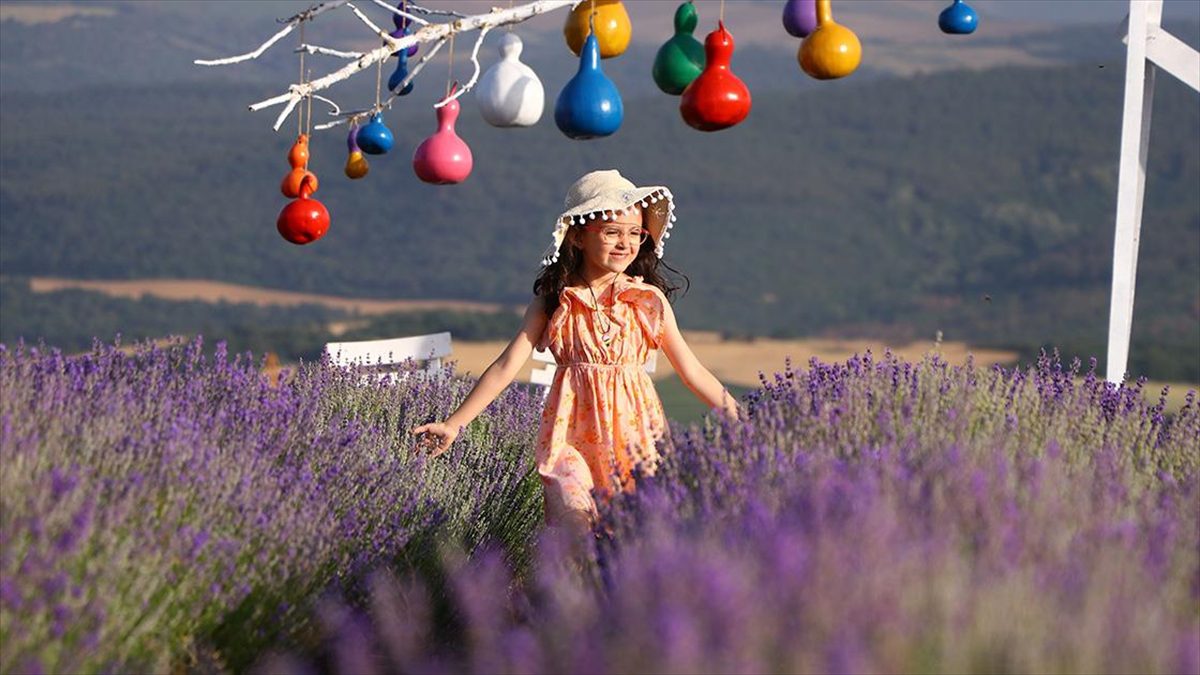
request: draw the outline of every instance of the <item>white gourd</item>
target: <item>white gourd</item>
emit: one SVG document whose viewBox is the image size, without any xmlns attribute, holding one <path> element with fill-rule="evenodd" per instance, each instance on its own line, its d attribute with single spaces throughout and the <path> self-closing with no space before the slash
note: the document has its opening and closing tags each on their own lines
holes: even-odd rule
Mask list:
<svg viewBox="0 0 1200 675">
<path fill-rule="evenodd" d="M 545 100 L 543 85 L 534 71 L 519 59 L 524 44 L 515 33 L 504 33 L 499 49 L 502 58 L 481 77 L 475 88 L 476 96 L 482 116 L 490 124 L 498 127 L 531 126 L 537 123 L 543 113 Z"/>
</svg>

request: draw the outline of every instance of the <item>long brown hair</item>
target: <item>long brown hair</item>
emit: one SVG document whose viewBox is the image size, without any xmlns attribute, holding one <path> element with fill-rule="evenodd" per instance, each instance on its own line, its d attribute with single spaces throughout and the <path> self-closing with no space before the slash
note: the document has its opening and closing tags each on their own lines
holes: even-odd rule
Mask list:
<svg viewBox="0 0 1200 675">
<path fill-rule="evenodd" d="M 551 317 L 559 304 L 561 291 L 572 283 L 583 283 L 580 274 L 584 260 L 582 252 L 573 245 L 573 233 L 579 230 L 584 226 L 572 224 L 564 239 L 556 261 L 542 269 L 533 285 L 533 294 L 542 297 L 547 317 Z M 682 288 L 685 295 L 690 285 L 690 279 L 685 275 L 659 258 L 655 254 L 655 242 L 649 238 L 640 248 L 637 256 L 625 271 L 628 276 L 641 276 L 645 283 L 658 287 L 670 302 L 678 289 Z M 676 284 L 677 279 L 682 281 L 682 286 Z"/>
</svg>

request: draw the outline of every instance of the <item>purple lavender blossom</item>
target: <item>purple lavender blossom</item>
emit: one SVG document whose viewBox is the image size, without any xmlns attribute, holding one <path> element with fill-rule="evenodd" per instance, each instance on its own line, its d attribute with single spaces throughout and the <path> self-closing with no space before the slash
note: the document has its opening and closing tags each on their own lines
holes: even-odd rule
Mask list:
<svg viewBox="0 0 1200 675">
<path fill-rule="evenodd" d="M 390 666 L 406 672 L 963 672 L 985 670 L 1043 671 L 1196 672 L 1200 665 L 1196 604 L 1200 599 L 1200 412 L 1192 399 L 1175 415 L 1163 415 L 1131 387 L 1111 387 L 1047 357 L 1027 371 L 956 369 L 934 359 L 905 365 L 889 354 L 877 363 L 866 357 L 763 379 L 763 389 L 748 396 L 747 422 L 714 421 L 674 430 L 665 465 L 631 492 L 604 505 L 593 563 L 578 563 L 553 539 L 541 540 L 530 572 L 506 573 L 498 553 L 450 563 L 445 598 L 460 628 L 440 642 L 412 637 L 434 634 L 437 624 L 425 610 L 423 586 L 395 581 L 373 587 L 367 609 L 345 609 L 371 619 L 372 651 L 404 645 Z"/>
<path fill-rule="evenodd" d="M 442 536 L 469 550 L 486 540 L 509 542 L 515 549 L 531 537 L 540 517 L 528 448 L 539 411 L 536 400 L 522 391 L 506 395 L 467 432 L 446 459 L 432 464 L 415 455 L 407 431 L 421 419 L 453 409 L 472 385 L 446 369 L 444 377 L 388 387 L 364 383 L 360 373 L 321 363 L 305 365 L 282 386 L 273 387 L 247 355 L 228 355 L 221 344 L 208 357 L 200 339 L 177 347 L 136 346 L 129 353 L 98 343 L 90 353 L 69 357 L 56 350 L 21 346 L 0 349 L 0 569 L 0 673 L 37 667 L 54 672 L 168 670 L 187 663 L 186 644 L 206 644 L 229 668 L 244 669 L 275 639 L 309 630 L 307 613 L 277 607 L 305 607 L 326 588 L 350 588 L 356 574 L 394 560 L 434 556 L 426 543 Z M 489 520 L 487 514 L 506 509 L 512 522 Z"/>
</svg>

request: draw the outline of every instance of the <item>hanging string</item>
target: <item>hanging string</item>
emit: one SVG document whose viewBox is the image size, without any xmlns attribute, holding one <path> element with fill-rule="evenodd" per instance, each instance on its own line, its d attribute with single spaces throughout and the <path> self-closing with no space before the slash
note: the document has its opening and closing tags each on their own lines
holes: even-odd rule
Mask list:
<svg viewBox="0 0 1200 675">
<path fill-rule="evenodd" d="M 299 80 L 300 86 L 305 83 L 305 47 L 304 39 L 305 21 L 301 19 L 300 24 L 299 39 L 301 48 L 299 62 L 300 67 Z M 297 134 L 299 135 L 303 133 L 303 108 L 297 114 L 298 129 Z"/>
<path fill-rule="evenodd" d="M 725 6 L 725 0 L 720 0 L 719 20 L 722 24 L 724 20 Z"/>
<path fill-rule="evenodd" d="M 506 30 L 511 33 L 513 30 L 513 23 L 508 23 L 506 26 Z M 513 8 L 514 0 L 509 0 L 508 8 L 511 10 Z"/>
<path fill-rule="evenodd" d="M 450 42 L 449 46 L 450 46 L 449 60 L 448 61 L 449 65 L 446 88 L 446 96 L 448 97 L 451 92 L 451 85 L 453 73 L 454 57 L 454 51 L 455 33 L 451 33 L 449 38 Z"/>
<path fill-rule="evenodd" d="M 375 112 L 381 112 L 381 100 L 382 68 L 383 59 L 380 59 L 377 63 L 376 101 L 375 104 Z M 386 46 L 386 40 L 382 43 Z"/>
<path fill-rule="evenodd" d="M 312 125 L 312 108 L 313 94 L 310 92 L 307 97 L 307 114 L 306 116 L 307 120 L 306 133 L 311 139 Z M 307 73 L 307 80 L 311 82 L 311 69 Z M 307 159 L 306 161 L 305 167 L 307 170 Z"/>
</svg>

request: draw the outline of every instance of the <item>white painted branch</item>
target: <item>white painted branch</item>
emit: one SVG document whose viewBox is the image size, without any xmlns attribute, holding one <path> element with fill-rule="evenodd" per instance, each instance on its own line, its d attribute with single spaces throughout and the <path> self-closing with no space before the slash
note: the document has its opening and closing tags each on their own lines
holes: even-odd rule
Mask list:
<svg viewBox="0 0 1200 675">
<path fill-rule="evenodd" d="M 370 108 L 336 113 L 330 113 L 330 115 L 337 115 L 339 119 L 313 126 L 313 131 L 327 130 L 367 116 L 375 113 L 375 106 Z"/>
<path fill-rule="evenodd" d="M 312 93 L 323 90 L 389 58 L 397 51 L 415 44 L 427 43 L 446 39 L 453 34 L 521 22 L 547 12 L 576 5 L 580 0 L 537 0 L 520 6 L 467 17 L 451 22 L 427 25 L 413 34 L 397 39 L 384 34 L 385 45 L 366 53 L 362 57 L 338 70 L 303 84 L 292 85 L 287 93 L 252 104 L 249 109 L 257 110 L 291 101 Z"/>
<path fill-rule="evenodd" d="M 429 15 L 437 15 L 450 16 L 458 18 L 465 18 L 465 15 L 451 10 L 433 10 L 407 1 L 406 6 L 416 11 Z"/>
<path fill-rule="evenodd" d="M 192 62 L 196 65 L 211 66 L 228 65 L 257 58 L 274 44 L 287 35 L 298 25 L 303 21 L 312 19 L 324 12 L 337 7 L 348 2 L 348 0 L 331 0 L 314 6 L 286 20 L 287 25 L 252 52 L 236 56 L 212 60 L 203 60 L 197 59 Z"/>
<path fill-rule="evenodd" d="M 280 95 L 257 103 L 252 104 L 248 107 L 250 111 L 257 111 L 296 99 L 300 98 L 294 92 L 296 85 L 292 85 L 289 89 L 289 93 Z"/>
<path fill-rule="evenodd" d="M 352 3 L 347 2 L 347 5 L 360 20 L 373 32 L 382 37 L 388 37 L 389 33 L 385 31 L 375 24 Z"/>
<path fill-rule="evenodd" d="M 392 6 L 382 0 L 371 0 L 376 4 L 388 10 L 394 14 L 401 16 L 422 26 L 430 24 L 430 22 L 422 18 Z"/>
<path fill-rule="evenodd" d="M 336 8 L 348 2 L 348 0 L 325 0 L 295 15 L 283 21 L 283 23 L 296 24 L 305 20 L 311 20 L 325 12 Z"/>
<path fill-rule="evenodd" d="M 313 131 L 321 131 L 326 130 L 345 124 L 350 121 L 353 117 L 342 117 L 342 118 L 313 126 Z"/>
<path fill-rule="evenodd" d="M 319 46 L 315 45 L 305 44 L 295 50 L 297 53 L 303 51 L 310 54 L 319 54 L 337 57 L 347 59 L 357 59 L 363 56 L 363 52 L 347 52 Z"/>
<path fill-rule="evenodd" d="M 288 25 L 274 35 L 270 38 L 254 51 L 244 54 L 232 57 L 212 60 L 207 60 L 197 59 L 192 62 L 196 65 L 211 66 L 228 65 L 254 59 L 256 58 L 281 39 L 286 36 L 294 29 L 295 25 Z"/>
<path fill-rule="evenodd" d="M 340 107 L 333 101 L 325 97 L 313 93 L 312 98 L 316 99 L 326 103 L 333 108 L 332 112 L 327 113 L 330 115 L 340 115 L 341 111 Z"/>
<path fill-rule="evenodd" d="M 472 51 L 471 60 L 474 66 L 473 74 L 469 81 L 455 92 L 445 98 L 441 101 L 434 105 L 435 109 L 441 108 L 473 88 L 477 82 L 481 69 L 478 59 L 478 53 L 486 35 L 489 31 L 491 27 L 486 26 L 481 29 Z"/>
<path fill-rule="evenodd" d="M 274 126 L 274 130 L 278 131 L 286 119 L 295 108 L 299 104 L 303 101 L 303 97 L 298 97 L 294 100 L 289 102 L 287 106 L 277 119 Z M 334 109 L 328 114 L 333 115 L 341 115 L 341 108 L 333 101 L 325 97 L 312 93 L 311 98 L 322 101 L 331 106 Z"/>
<path fill-rule="evenodd" d="M 288 101 L 287 105 L 277 118 L 273 126 L 275 131 L 279 130 L 286 119 L 301 100 L 301 97 L 295 97 Z"/>
</svg>

